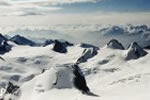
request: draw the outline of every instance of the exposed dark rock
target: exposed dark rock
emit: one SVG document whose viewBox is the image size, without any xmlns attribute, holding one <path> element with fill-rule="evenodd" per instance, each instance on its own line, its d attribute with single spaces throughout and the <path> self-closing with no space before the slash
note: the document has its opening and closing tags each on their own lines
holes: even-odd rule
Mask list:
<svg viewBox="0 0 150 100">
<path fill-rule="evenodd" d="M 0 54 L 3 54 L 11 50 L 11 46 L 7 43 L 8 39 L 4 36 L 1 34 L 0 35 Z"/>
<path fill-rule="evenodd" d="M 51 44 L 55 44 L 56 42 L 57 41 L 58 41 L 66 47 L 69 46 L 73 46 L 74 44 L 62 39 L 58 39 L 54 40 L 50 39 L 48 40 L 46 40 L 43 45 L 44 47 L 50 45 Z"/>
<path fill-rule="evenodd" d="M 150 49 L 150 46 L 146 46 L 146 47 L 143 48 L 145 49 Z"/>
<path fill-rule="evenodd" d="M 12 46 L 7 43 L 7 41 L 3 40 L 0 44 L 0 54 L 3 54 L 10 51 L 12 47 Z"/>
<path fill-rule="evenodd" d="M 107 44 L 107 47 L 110 48 L 115 49 L 119 49 L 124 50 L 124 48 L 122 44 L 117 40 L 115 39 L 110 40 Z"/>
<path fill-rule="evenodd" d="M 133 59 L 137 59 L 146 55 L 147 55 L 147 52 L 135 42 L 133 44 L 132 42 L 129 46 L 128 51 L 125 58 L 127 60 Z"/>
<path fill-rule="evenodd" d="M 9 82 L 7 87 L 6 90 L 6 94 L 10 93 L 8 94 L 14 94 L 19 88 L 19 86 L 12 84 L 14 83 Z"/>
<path fill-rule="evenodd" d="M 84 50 L 81 56 L 77 61 L 77 64 L 85 62 L 89 59 L 95 56 L 96 54 L 97 56 L 97 50 L 93 48 L 88 48 L 90 49 L 84 49 Z"/>
<path fill-rule="evenodd" d="M 6 60 L 4 58 L 0 56 L 0 58 L 3 62 L 4 61 Z"/>
<path fill-rule="evenodd" d="M 66 45 L 57 40 L 55 40 L 55 44 L 53 48 L 54 51 L 61 53 L 66 53 L 67 51 Z"/>
<path fill-rule="evenodd" d="M 74 68 L 73 72 L 75 76 L 74 79 L 74 83 L 75 87 L 81 91 L 83 92 L 81 93 L 87 94 L 91 91 L 90 90 L 87 85 L 86 80 L 84 76 L 81 71 L 81 70 L 78 65 L 74 64 L 76 65 L 73 65 L 73 70 Z"/>
<path fill-rule="evenodd" d="M 0 43 L 5 40 L 6 42 L 8 39 L 0 33 Z"/>
<path fill-rule="evenodd" d="M 54 42 L 58 41 L 62 43 L 64 46 L 68 47 L 69 46 L 73 46 L 74 44 L 62 39 L 56 39 Z"/>
<path fill-rule="evenodd" d="M 99 47 L 97 47 L 93 45 L 85 43 L 81 43 L 80 46 L 80 47 L 85 48 L 93 48 L 97 50 L 99 50 Z"/>
<path fill-rule="evenodd" d="M 51 44 L 55 43 L 55 41 L 50 39 L 48 40 L 46 40 L 43 45 L 43 47 L 47 46 Z"/>
<path fill-rule="evenodd" d="M 36 43 L 24 37 L 19 35 L 15 35 L 14 37 L 10 38 L 10 41 L 12 41 L 17 44 L 19 45 L 23 45 L 36 46 Z"/>
<path fill-rule="evenodd" d="M 5 97 L 7 97 L 7 100 L 16 100 L 15 98 L 19 96 L 20 94 L 20 88 L 19 90 L 20 87 L 16 85 L 12 84 L 14 83 L 9 82 L 6 88 L 7 89 L 4 89 L 3 93 L 1 95 L 0 100 L 5 100 Z M 9 97 L 6 96 L 9 95 Z M 10 95 L 11 95 L 11 96 L 10 97 Z M 14 99 L 12 99 L 12 98 L 13 98 Z"/>
</svg>

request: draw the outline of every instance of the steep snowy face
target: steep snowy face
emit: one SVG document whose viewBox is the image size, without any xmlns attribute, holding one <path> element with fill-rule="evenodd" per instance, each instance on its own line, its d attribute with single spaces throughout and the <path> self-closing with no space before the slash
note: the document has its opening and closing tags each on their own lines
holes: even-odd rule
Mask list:
<svg viewBox="0 0 150 100">
<path fill-rule="evenodd" d="M 95 56 L 95 54 L 96 56 L 98 52 L 97 51 L 95 48 L 90 48 L 88 49 L 84 49 L 84 50 L 81 56 L 77 61 L 78 64 L 81 63 L 85 62 L 89 59 Z"/>
<path fill-rule="evenodd" d="M 26 83 L 28 84 L 22 87 L 22 89 L 23 93 L 28 87 L 33 86 L 33 90 L 29 91 L 31 92 L 32 91 L 38 93 L 49 91 L 52 89 L 63 89 L 76 88 L 84 93 L 89 93 L 89 89 L 86 83 L 86 81 L 83 74 L 82 73 L 79 67 L 77 66 L 79 65 L 67 64 L 64 65 L 53 67 L 43 73 L 40 74 L 42 75 L 39 75 L 32 80 Z"/>
<path fill-rule="evenodd" d="M 137 59 L 146 55 L 147 53 L 144 49 L 139 46 L 136 42 L 132 43 L 131 43 L 127 51 L 127 53 L 125 59 L 128 60 L 133 59 Z"/>
<path fill-rule="evenodd" d="M 72 69 L 68 67 L 61 66 L 59 67 L 52 68 L 46 71 L 42 74 L 37 77 L 36 80 L 35 90 L 40 92 L 41 91 L 46 91 L 53 88 L 61 89 L 66 88 L 72 88 L 73 86 L 73 78 L 74 76 L 72 72 Z"/>
<path fill-rule="evenodd" d="M 19 35 L 16 35 L 9 40 L 12 41 L 19 45 L 24 45 L 35 46 L 37 44 L 32 41 L 24 37 Z"/>
<path fill-rule="evenodd" d="M 65 65 L 59 66 L 52 68 L 39 76 L 36 83 L 37 83 L 35 88 L 37 89 L 35 90 L 42 91 L 41 89 L 46 90 L 54 88 L 60 89 L 67 88 L 71 88 L 75 87 L 80 90 L 84 91 L 88 91 L 89 90 L 86 84 L 85 78 L 84 77 L 79 67 L 77 66 L 79 65 L 72 65 L 68 64 L 67 66 L 67 64 Z"/>
<path fill-rule="evenodd" d="M 117 40 L 113 39 L 109 41 L 106 46 L 109 48 L 115 49 L 119 49 L 124 50 L 124 49 L 123 45 Z"/>
</svg>

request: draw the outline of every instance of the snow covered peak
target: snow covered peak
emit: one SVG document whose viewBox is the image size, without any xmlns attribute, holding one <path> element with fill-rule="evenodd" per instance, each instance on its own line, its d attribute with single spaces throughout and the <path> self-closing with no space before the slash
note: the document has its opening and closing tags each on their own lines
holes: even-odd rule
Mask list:
<svg viewBox="0 0 150 100">
<path fill-rule="evenodd" d="M 97 49 L 93 48 L 87 48 L 89 49 L 84 49 L 84 50 L 81 56 L 77 61 L 78 64 L 81 63 L 85 62 L 89 59 L 95 56 L 95 54 L 96 56 L 98 52 Z"/>
<path fill-rule="evenodd" d="M 16 35 L 9 40 L 12 41 L 19 45 L 24 45 L 35 46 L 37 44 L 32 41 L 24 37 L 19 35 Z"/>
<path fill-rule="evenodd" d="M 146 55 L 148 53 L 146 51 L 135 42 L 134 42 L 130 44 L 126 55 L 126 60 L 135 59 L 137 59 Z"/>
<path fill-rule="evenodd" d="M 75 88 L 83 92 L 84 93 L 89 93 L 90 91 L 86 83 L 86 82 L 85 78 L 80 69 L 78 65 L 70 64 L 63 64 L 65 65 L 61 65 L 54 67 L 53 67 L 48 70 L 47 70 L 43 73 L 42 73 L 36 77 L 32 80 L 26 83 L 23 87 L 22 91 L 27 91 L 26 90 L 26 89 L 31 90 L 30 92 L 26 92 L 28 95 L 28 96 L 32 94 L 33 93 L 44 93 L 52 90 L 53 89 L 70 89 Z M 31 85 L 34 88 L 30 88 Z M 23 98 L 27 98 L 25 97 L 20 97 Z M 24 93 L 26 93 L 24 92 L 22 92 Z M 24 95 L 26 94 L 22 94 Z"/>
<path fill-rule="evenodd" d="M 138 44 L 137 42 L 134 42 L 129 45 L 129 49 L 142 49 Z"/>
<path fill-rule="evenodd" d="M 109 48 L 115 49 L 119 49 L 124 50 L 124 48 L 122 44 L 117 40 L 115 39 L 113 39 L 109 41 L 106 46 Z"/>
</svg>

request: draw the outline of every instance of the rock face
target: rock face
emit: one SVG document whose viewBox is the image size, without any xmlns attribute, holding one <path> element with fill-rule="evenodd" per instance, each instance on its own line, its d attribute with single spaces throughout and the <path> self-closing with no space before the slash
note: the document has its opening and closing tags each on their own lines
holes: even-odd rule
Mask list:
<svg viewBox="0 0 150 100">
<path fill-rule="evenodd" d="M 150 46 L 145 46 L 144 49 L 150 49 Z"/>
<path fill-rule="evenodd" d="M 37 44 L 32 41 L 24 37 L 19 35 L 16 35 L 9 40 L 12 41 L 19 45 L 24 45 L 35 46 Z"/>
<path fill-rule="evenodd" d="M 97 50 L 99 50 L 99 48 L 93 45 L 84 43 L 82 43 L 81 42 L 80 47 L 85 48 L 93 48 Z"/>
<path fill-rule="evenodd" d="M 10 81 L 5 89 L 4 88 L 1 94 L 0 100 L 16 100 L 16 99 L 20 94 L 20 87 L 16 85 L 15 85 L 12 83 Z M 10 97 L 10 95 L 11 95 L 11 96 Z"/>
<path fill-rule="evenodd" d="M 3 41 L 7 41 L 8 39 L 6 37 L 1 34 L 0 35 L 0 43 Z"/>
<path fill-rule="evenodd" d="M 95 56 L 96 54 L 97 56 L 97 50 L 93 48 L 88 48 L 90 49 L 84 49 L 84 50 L 81 56 L 77 61 L 77 64 L 85 62 L 89 59 Z"/>
<path fill-rule="evenodd" d="M 67 51 L 66 45 L 63 43 L 57 40 L 55 40 L 55 44 L 53 48 L 54 51 L 61 53 L 66 53 Z"/>
<path fill-rule="evenodd" d="M 110 48 L 115 49 L 119 49 L 124 50 L 124 49 L 123 45 L 119 42 L 117 41 L 119 40 L 112 39 L 108 44 L 107 42 L 107 47 Z"/>
<path fill-rule="evenodd" d="M 0 35 L 0 54 L 3 54 L 10 51 L 11 50 L 11 46 L 7 43 L 8 39 L 1 34 Z"/>
<path fill-rule="evenodd" d="M 46 40 L 43 45 L 43 47 L 47 46 L 51 44 L 55 43 L 55 41 L 50 39 L 48 40 Z"/>
<path fill-rule="evenodd" d="M 46 71 L 36 78 L 37 82 L 36 80 L 36 84 L 34 88 L 34 89 L 39 92 L 43 92 L 53 88 L 60 89 L 72 88 L 74 87 L 78 89 L 84 93 L 89 93 L 90 90 L 89 89 L 86 82 L 85 78 L 80 69 L 78 65 L 68 64 L 64 64 L 66 65 L 61 65 L 54 68 L 52 68 Z"/>
<path fill-rule="evenodd" d="M 0 44 L 0 54 L 3 54 L 10 51 L 12 46 L 11 46 L 6 42 L 8 41 L 3 40 Z"/>
<path fill-rule="evenodd" d="M 91 91 L 90 90 L 87 85 L 85 78 L 80 69 L 78 65 L 74 65 L 73 68 L 74 68 L 73 72 L 75 76 L 74 79 L 74 86 L 81 91 L 83 91 L 81 92 L 87 94 Z"/>
<path fill-rule="evenodd" d="M 59 40 L 55 39 L 57 40 L 48 39 L 50 40 L 46 40 L 43 45 L 44 47 L 50 45 L 51 44 L 55 44 L 53 43 L 59 42 L 65 46 L 65 47 L 69 46 L 73 46 L 73 44 L 67 41 L 63 40 L 59 39 L 61 40 L 57 39 Z"/>
<path fill-rule="evenodd" d="M 130 44 L 125 58 L 126 60 L 137 59 L 146 55 L 147 53 L 144 49 L 139 46 L 135 41 L 134 43 L 132 43 Z"/>
<path fill-rule="evenodd" d="M 10 94 L 14 94 L 19 88 L 19 86 L 12 84 L 14 83 L 9 82 L 6 90 L 6 94 L 9 93 Z"/>
</svg>

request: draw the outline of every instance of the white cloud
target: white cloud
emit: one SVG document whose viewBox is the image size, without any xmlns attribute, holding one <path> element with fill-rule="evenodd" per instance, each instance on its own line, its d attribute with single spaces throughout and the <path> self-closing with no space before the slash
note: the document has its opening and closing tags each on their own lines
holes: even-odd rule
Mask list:
<svg viewBox="0 0 150 100">
<path fill-rule="evenodd" d="M 20 16 L 27 15 L 43 15 L 47 13 L 47 12 L 51 13 L 50 12 L 59 10 L 63 9 L 59 7 L 49 6 L 45 7 L 47 6 L 40 6 L 44 3 L 48 1 L 44 0 L 30 0 L 32 1 L 26 0 L 19 1 L 17 0 L 18 1 L 10 0 L 1 0 L 0 3 L 0 16 L 9 16 L 7 15 L 12 16 L 10 15 L 15 16 L 17 16 L 22 15 Z"/>
<path fill-rule="evenodd" d="M 78 3 L 91 2 L 102 1 L 100 0 L 19 0 L 21 1 L 10 0 L 11 3 L 21 3 L 19 4 L 23 3 L 21 4 L 30 3 L 44 3 L 57 4 L 71 3 Z"/>
</svg>

